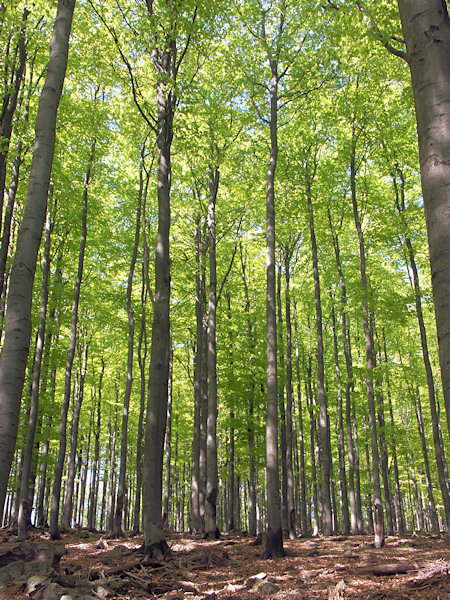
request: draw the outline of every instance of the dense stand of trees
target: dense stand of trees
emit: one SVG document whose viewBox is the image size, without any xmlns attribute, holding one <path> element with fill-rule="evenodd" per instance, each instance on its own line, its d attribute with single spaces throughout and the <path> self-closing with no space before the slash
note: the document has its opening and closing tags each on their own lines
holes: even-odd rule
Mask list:
<svg viewBox="0 0 450 600">
<path fill-rule="evenodd" d="M 450 527 L 448 459 L 450 410 L 448 301 L 450 280 L 449 164 L 450 22 L 446 0 L 335 2 L 273 0 L 122 2 L 26 2 L 0 1 L 1 74 L 0 151 L 1 244 L 0 263 L 0 499 L 3 521 L 25 539 L 28 526 L 49 527 L 52 539 L 73 526 L 106 531 L 113 537 L 143 530 L 148 555 L 160 559 L 168 552 L 167 527 L 215 537 L 223 530 L 245 529 L 251 536 L 266 532 L 265 557 L 284 556 L 283 536 L 371 532 L 379 548 L 387 535 L 419 530 L 441 533 Z"/>
</svg>

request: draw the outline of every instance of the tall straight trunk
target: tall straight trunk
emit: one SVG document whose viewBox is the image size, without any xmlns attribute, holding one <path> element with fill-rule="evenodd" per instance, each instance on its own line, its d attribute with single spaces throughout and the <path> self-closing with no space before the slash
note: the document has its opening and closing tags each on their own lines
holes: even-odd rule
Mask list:
<svg viewBox="0 0 450 600">
<path fill-rule="evenodd" d="M 305 536 L 308 534 L 306 502 L 306 481 L 304 436 L 303 421 L 303 416 L 301 395 L 300 363 L 298 333 L 297 314 L 297 309 L 295 299 L 294 300 L 294 319 L 295 341 L 296 374 L 297 380 L 297 400 L 299 419 L 298 433 L 299 441 L 300 475 L 300 519 L 302 535 Z"/>
<path fill-rule="evenodd" d="M 358 431 L 356 416 L 356 406 L 355 399 L 353 398 L 351 414 L 352 424 L 352 429 L 354 444 L 355 477 L 355 487 L 357 511 L 357 526 L 358 534 L 364 534 L 364 525 L 362 511 L 361 485 L 360 464 L 360 459 Z"/>
<path fill-rule="evenodd" d="M 285 263 L 285 304 L 286 326 L 286 471 L 287 493 L 288 529 L 290 539 L 295 539 L 296 535 L 294 492 L 293 451 L 293 396 L 292 373 L 292 334 L 291 311 L 290 288 L 290 260 L 292 249 L 290 248 L 285 251 L 284 261 Z"/>
<path fill-rule="evenodd" d="M 365 244 L 357 203 L 356 184 L 356 153 L 355 124 L 352 123 L 352 148 L 350 161 L 351 195 L 354 219 L 359 241 L 360 267 L 360 273 L 362 292 L 363 325 L 366 350 L 366 381 L 368 402 L 372 460 L 372 474 L 374 517 L 374 543 L 376 548 L 382 547 L 384 543 L 384 522 L 379 469 L 380 460 L 379 455 L 373 378 L 374 360 L 375 359 L 373 337 L 369 322 L 368 285 L 367 282 Z"/>
<path fill-rule="evenodd" d="M 66 452 L 67 437 L 66 430 L 71 391 L 72 370 L 75 353 L 77 337 L 78 311 L 83 271 L 87 233 L 88 189 L 91 179 L 91 173 L 94 157 L 95 139 L 91 147 L 91 151 L 85 176 L 82 205 L 81 236 L 78 258 L 78 266 L 74 289 L 72 308 L 70 340 L 65 370 L 64 389 L 64 394 L 61 411 L 59 430 L 59 450 L 56 465 L 52 493 L 50 521 L 50 534 L 52 539 L 60 539 L 60 535 L 58 523 L 60 503 L 62 477 Z"/>
<path fill-rule="evenodd" d="M 30 343 L 32 291 L 38 251 L 40 244 L 45 217 L 47 199 L 54 148 L 57 110 L 67 67 L 68 45 L 75 0 L 58 0 L 56 19 L 54 25 L 47 74 L 40 98 L 36 120 L 36 128 L 35 143 L 22 223 L 19 231 L 10 279 L 5 328 L 5 338 L 0 357 L 0 452 L 0 513 L 2 513 L 5 499 L 8 479 L 16 441 L 21 398 Z"/>
<path fill-rule="evenodd" d="M 416 399 L 414 405 L 421 443 L 422 447 L 427 485 L 428 499 L 429 501 L 428 506 L 433 533 L 439 535 L 440 530 L 437 515 L 430 470 L 428 455 L 428 451 L 425 434 L 422 412 L 421 400 L 418 386 L 416 384 Z"/>
<path fill-rule="evenodd" d="M 389 480 L 388 465 L 389 458 L 388 455 L 385 431 L 384 401 L 383 386 L 383 382 L 381 374 L 377 377 L 376 384 L 376 392 L 377 410 L 378 428 L 380 452 L 381 469 L 383 484 L 385 505 L 386 525 L 387 535 L 391 536 L 394 532 L 393 521 L 394 523 L 393 510 Z M 378 357 L 379 367 L 383 366 L 382 365 L 381 348 L 378 336 L 374 324 L 373 325 L 378 346 Z"/>
<path fill-rule="evenodd" d="M 132 294 L 134 273 L 136 264 L 140 236 L 141 222 L 141 213 L 145 182 L 144 181 L 143 166 L 141 166 L 139 174 L 139 188 L 134 241 L 127 282 L 126 303 L 128 322 L 128 340 L 127 363 L 126 381 L 123 406 L 121 432 L 120 468 L 115 511 L 111 536 L 113 538 L 118 538 L 123 536 L 123 513 L 125 493 L 126 487 L 125 482 L 127 467 L 128 441 L 128 425 L 129 407 L 133 382 L 134 333 L 135 327 L 135 323 L 134 310 L 132 304 Z"/>
<path fill-rule="evenodd" d="M 76 477 L 76 461 L 78 450 L 79 425 L 82 405 L 84 398 L 84 385 L 86 374 L 89 343 L 86 332 L 84 330 L 84 337 L 82 355 L 80 356 L 81 364 L 80 372 L 76 373 L 72 420 L 70 431 L 70 448 L 67 462 L 66 483 L 63 505 L 61 523 L 64 529 L 70 528 L 73 521 L 73 508 L 76 503 L 73 499 L 74 489 L 74 485 Z"/>
<path fill-rule="evenodd" d="M 219 178 L 219 169 L 211 167 L 209 177 L 208 231 L 209 263 L 209 287 L 208 310 L 207 349 L 208 391 L 207 440 L 206 452 L 207 472 L 205 514 L 205 537 L 212 539 L 217 537 L 218 533 L 216 521 L 216 510 L 218 491 L 217 446 L 217 368 L 216 327 L 217 293 L 216 258 L 216 226 L 215 215 Z"/>
<path fill-rule="evenodd" d="M 264 558 L 274 558 L 284 556 L 279 488 L 278 457 L 277 359 L 276 289 L 275 258 L 275 179 L 278 151 L 278 68 L 276 59 L 270 58 L 271 79 L 270 90 L 270 157 L 267 171 L 266 184 L 266 303 L 267 343 L 267 399 L 266 422 L 266 468 L 267 528 L 266 545 Z"/>
<path fill-rule="evenodd" d="M 332 318 L 333 340 L 336 375 L 338 386 L 338 444 L 339 466 L 339 477 L 341 497 L 342 528 L 344 535 L 350 535 L 350 516 L 348 506 L 347 479 L 346 479 L 345 456 L 344 428 L 343 409 L 342 384 L 339 360 L 338 344 L 336 328 L 336 319 L 334 305 L 332 303 Z M 330 299 L 333 303 L 333 298 Z"/>
<path fill-rule="evenodd" d="M 314 413 L 314 399 L 312 387 L 312 359 L 311 336 L 311 331 L 310 320 L 308 316 L 308 353 L 307 376 L 307 380 L 305 383 L 308 410 L 310 419 L 310 455 L 311 465 L 313 505 L 314 511 L 314 528 L 312 531 L 313 536 L 317 536 L 319 533 L 320 519 L 320 512 L 316 462 L 316 421 Z"/>
<path fill-rule="evenodd" d="M 448 301 L 450 294 L 450 212 L 448 208 L 448 190 L 450 183 L 450 168 L 448 152 L 448 132 L 450 128 L 450 74 L 448 66 L 450 62 L 450 20 L 446 0 L 397 0 L 406 47 L 406 58 L 410 68 L 416 115 L 422 188 L 430 254 L 431 273 L 439 348 L 439 356 L 448 430 L 450 434 L 450 335 Z M 449 513 L 446 505 L 447 526 Z"/>
<path fill-rule="evenodd" d="M 338 236 L 333 230 L 330 210 L 328 216 L 331 234 L 332 234 L 335 257 L 339 278 L 341 293 L 341 328 L 346 369 L 345 398 L 345 413 L 348 463 L 348 493 L 350 501 L 350 525 L 351 533 L 355 535 L 363 532 L 358 530 L 358 514 L 355 487 L 355 455 L 354 442 L 352 433 L 351 410 L 351 395 L 354 386 L 353 381 L 353 370 L 351 350 L 347 333 L 347 291 L 340 256 L 340 249 Z"/>
<path fill-rule="evenodd" d="M 137 434 L 136 449 L 136 484 L 133 527 L 133 534 L 140 532 L 141 516 L 142 471 L 143 446 L 144 419 L 146 400 L 147 378 L 146 368 L 147 348 L 147 339 L 146 320 L 147 298 L 148 291 L 147 286 L 148 263 L 146 249 L 144 249 L 144 258 L 142 272 L 141 305 L 141 320 L 139 337 L 137 354 L 140 373 L 140 403 Z M 145 213 L 145 203 L 142 211 Z"/>
<path fill-rule="evenodd" d="M 317 246 L 315 234 L 311 184 L 314 175 L 311 171 L 311 166 L 307 159 L 304 170 L 308 208 L 311 245 L 315 296 L 317 351 L 317 387 L 319 411 L 319 428 L 321 452 L 321 494 L 323 505 L 323 534 L 327 536 L 332 535 L 333 531 L 332 514 L 330 490 L 331 458 L 329 437 L 327 399 L 325 391 L 324 370 L 324 356 L 321 297 Z"/>
<path fill-rule="evenodd" d="M 400 483 L 397 452 L 395 434 L 395 427 L 390 386 L 389 372 L 386 372 L 387 393 L 388 401 L 391 430 L 391 443 L 394 468 L 394 473 L 397 502 L 397 519 L 398 533 L 401 537 L 406 531 L 404 512 L 404 506 Z M 386 341 L 383 334 L 384 359 L 386 366 L 388 363 Z"/>
<path fill-rule="evenodd" d="M 282 479 L 281 483 L 282 501 L 282 530 L 288 532 L 288 524 L 287 487 L 287 472 L 286 449 L 287 445 L 286 436 L 286 411 L 284 395 L 285 377 L 285 360 L 283 346 L 283 324 L 282 313 L 281 290 L 281 264 L 279 264 L 277 270 L 277 307 L 278 325 L 277 329 L 278 337 L 278 353 L 279 357 L 278 364 L 278 397 L 280 424 L 280 446 Z"/>
<path fill-rule="evenodd" d="M 236 455 L 235 448 L 235 420 L 234 399 L 232 399 L 230 413 L 230 427 L 229 431 L 230 439 L 229 466 L 229 482 L 230 492 L 228 508 L 229 512 L 227 527 L 229 531 L 233 531 L 236 527 L 235 513 L 236 511 L 235 476 Z M 227 291 L 226 295 L 227 305 L 227 314 L 229 329 L 228 335 L 229 339 L 228 362 L 230 370 L 229 382 L 230 388 L 232 388 L 234 377 L 234 371 L 233 366 L 234 362 L 233 353 L 234 342 L 233 339 L 232 324 L 231 301 L 230 293 Z"/>
<path fill-rule="evenodd" d="M 419 530 L 420 531 L 424 531 L 423 513 L 422 512 L 419 501 L 419 497 L 418 486 L 415 467 L 414 455 L 412 451 L 410 451 L 409 456 L 409 460 L 411 468 L 411 475 L 413 483 L 414 512 L 415 514 L 415 526 L 413 526 L 413 531 Z"/>
<path fill-rule="evenodd" d="M 97 418 L 94 436 L 95 437 L 94 450 L 94 457 L 91 469 L 91 475 L 89 501 L 88 516 L 88 522 L 87 526 L 90 531 L 94 531 L 96 523 L 97 496 L 96 493 L 98 488 L 99 470 L 100 444 L 101 417 L 102 399 L 102 386 L 105 368 L 105 363 L 102 356 L 101 359 L 101 365 L 102 365 L 99 378 L 98 389 L 97 412 Z"/>
<path fill-rule="evenodd" d="M 109 440 L 108 467 L 105 479 L 105 483 L 107 483 L 107 504 L 106 525 L 106 529 L 110 531 L 112 528 L 116 494 L 116 451 L 117 433 L 119 387 L 116 381 L 115 383 L 116 401 L 114 405 L 114 421 L 112 421 L 110 411 L 109 420 Z"/>
<path fill-rule="evenodd" d="M 152 57 L 158 79 L 156 89 L 157 117 L 157 174 L 158 224 L 155 253 L 155 290 L 153 308 L 153 315 L 146 426 L 145 431 L 145 447 L 143 471 L 143 516 L 144 544 L 146 556 L 162 559 L 169 550 L 163 530 L 162 513 L 162 487 L 164 438 L 166 425 L 170 352 L 170 325 L 169 318 L 170 296 L 170 270 L 169 247 L 170 214 L 171 162 L 171 147 L 173 136 L 173 122 L 175 102 L 174 93 L 170 83 L 176 79 L 174 68 L 176 43 L 171 34 L 167 34 L 164 50 L 153 49 Z M 147 1 L 149 18 L 154 19 L 152 3 Z"/>
<path fill-rule="evenodd" d="M 207 423 L 208 401 L 208 382 L 207 359 L 207 324 L 206 301 L 206 276 L 204 272 L 201 282 L 202 333 L 200 358 L 201 362 L 200 399 L 200 439 L 199 462 L 199 508 L 201 527 L 201 532 L 204 533 L 205 529 L 205 514 L 206 492 L 207 466 L 207 462 L 206 458 L 207 454 Z"/>
<path fill-rule="evenodd" d="M 18 515 L 18 537 L 20 541 L 26 538 L 26 525 L 31 511 L 31 507 L 28 503 L 29 489 L 29 482 L 31 471 L 34 441 L 39 408 L 39 393 L 45 334 L 48 300 L 48 284 L 50 265 L 50 242 L 52 228 L 52 224 L 50 215 L 48 212 L 46 221 L 44 250 L 42 266 L 41 305 L 33 369 L 31 397 L 29 418 L 26 441 L 23 458 L 23 465 L 20 492 L 20 503 Z"/>
<path fill-rule="evenodd" d="M 400 185 L 398 185 L 395 174 L 393 174 L 393 180 L 395 192 L 395 202 L 403 227 L 405 244 L 406 246 L 409 266 L 412 273 L 416 312 L 419 328 L 423 361 L 426 374 L 428 394 L 430 408 L 435 456 L 441 493 L 443 499 L 447 529 L 450 530 L 450 498 L 444 466 L 445 460 L 443 448 L 440 441 L 439 428 L 439 418 L 437 412 L 434 379 L 433 372 L 429 356 L 427 337 L 422 307 L 422 296 L 418 270 L 415 258 L 415 254 L 412 242 L 408 232 L 408 223 L 405 215 L 404 176 L 402 170 L 397 166 L 397 174 L 400 180 Z"/>
<path fill-rule="evenodd" d="M 202 309 L 201 288 L 202 267 L 200 263 L 201 257 L 201 239 L 200 216 L 197 216 L 195 226 L 195 252 L 196 262 L 195 291 L 196 333 L 195 352 L 194 375 L 194 409 L 193 430 L 192 453 L 191 484 L 191 506 L 190 521 L 193 533 L 197 533 L 201 531 L 200 509 L 199 500 L 200 476 L 200 420 L 201 398 L 202 339 L 203 329 L 202 319 L 203 313 Z"/>
<path fill-rule="evenodd" d="M 254 414 L 254 399 L 255 379 L 253 367 L 255 354 L 254 323 L 250 315 L 250 300 L 248 284 L 246 273 L 246 266 L 241 245 L 240 249 L 241 259 L 241 268 L 245 297 L 245 309 L 247 324 L 247 330 L 249 353 L 249 364 L 250 368 L 248 376 L 248 413 L 247 422 L 249 453 L 249 469 L 248 492 L 248 510 L 249 532 L 251 536 L 257 535 L 257 506 L 256 483 L 255 431 Z"/>
</svg>

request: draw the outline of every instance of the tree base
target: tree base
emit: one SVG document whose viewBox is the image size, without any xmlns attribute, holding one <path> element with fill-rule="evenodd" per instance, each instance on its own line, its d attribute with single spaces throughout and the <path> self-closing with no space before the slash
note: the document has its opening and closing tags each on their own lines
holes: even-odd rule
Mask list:
<svg viewBox="0 0 450 600">
<path fill-rule="evenodd" d="M 145 548 L 144 562 L 149 559 L 161 561 L 167 560 L 171 556 L 171 551 L 165 539 L 163 539 L 158 542 L 150 544 Z"/>
<path fill-rule="evenodd" d="M 375 501 L 374 508 L 374 547 L 378 549 L 384 546 L 385 541 L 384 536 L 384 528 L 383 511 L 381 503 Z"/>
<path fill-rule="evenodd" d="M 207 539 L 209 540 L 216 539 L 220 539 L 221 535 L 219 529 L 216 527 L 215 531 L 205 532 L 203 536 L 203 539 Z"/>
<path fill-rule="evenodd" d="M 263 555 L 263 559 L 277 558 L 281 558 L 286 556 L 283 546 L 282 528 L 281 528 L 274 532 L 271 528 L 268 528 L 266 538 L 266 547 L 265 551 Z"/>
</svg>

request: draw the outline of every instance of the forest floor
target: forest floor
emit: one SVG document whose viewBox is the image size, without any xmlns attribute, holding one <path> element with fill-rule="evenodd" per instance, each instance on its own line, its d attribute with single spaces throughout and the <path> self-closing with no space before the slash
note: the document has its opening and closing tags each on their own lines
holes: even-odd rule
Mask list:
<svg viewBox="0 0 450 600">
<path fill-rule="evenodd" d="M 373 549 L 371 536 L 359 536 L 285 540 L 286 558 L 265 561 L 262 557 L 264 546 L 254 544 L 255 540 L 240 534 L 223 535 L 218 541 L 207 541 L 185 534 L 168 534 L 167 538 L 171 551 L 171 558 L 163 563 L 153 560 L 145 562 L 140 550 L 143 540 L 141 536 L 112 540 L 85 531 L 64 535 L 61 543 L 49 542 L 48 534 L 33 532 L 25 543 L 20 544 L 4 531 L 0 535 L 0 571 L 8 568 L 5 557 L 18 556 L 31 546 L 47 549 L 59 544 L 57 552 L 62 555 L 58 565 L 43 577 L 29 577 L 31 571 L 20 577 L 12 573 L 6 584 L 0 580 L 0 600 L 86 600 L 90 599 L 129 600 L 159 599 L 166 600 L 259 600 L 263 599 L 294 600 L 450 600 L 450 544 L 448 540 L 425 536 L 388 537 L 384 549 Z"/>
</svg>

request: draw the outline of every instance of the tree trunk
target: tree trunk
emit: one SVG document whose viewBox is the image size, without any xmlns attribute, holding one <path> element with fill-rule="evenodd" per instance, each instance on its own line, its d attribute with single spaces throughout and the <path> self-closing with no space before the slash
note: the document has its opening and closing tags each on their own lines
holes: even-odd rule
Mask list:
<svg viewBox="0 0 450 600">
<path fill-rule="evenodd" d="M 29 13 L 28 9 L 24 8 L 22 15 L 22 24 L 17 45 L 12 71 L 9 75 L 9 80 L 12 85 L 8 88 L 4 95 L 2 103 L 2 110 L 0 116 L 0 138 L 1 142 L 0 153 L 0 230 L 3 210 L 3 204 L 6 176 L 6 164 L 14 121 L 14 114 L 16 110 L 19 93 L 24 76 L 27 56 L 26 56 L 25 33 L 26 23 Z M 18 53 L 18 63 L 16 67 L 16 57 Z"/>
<path fill-rule="evenodd" d="M 165 462 L 164 475 L 164 490 L 163 513 L 163 522 L 166 527 L 169 527 L 170 507 L 170 496 L 171 478 L 170 480 L 172 454 L 171 450 L 172 424 L 173 389 L 173 351 L 171 348 L 170 353 L 169 377 L 168 388 L 167 419 L 167 425 L 165 434 L 164 451 Z"/>
<path fill-rule="evenodd" d="M 139 243 L 141 224 L 141 214 L 142 202 L 144 191 L 144 185 L 143 166 L 141 166 L 139 174 L 139 189 L 134 242 L 127 282 L 126 302 L 128 321 L 128 344 L 126 381 L 123 407 L 121 433 L 120 468 L 115 511 L 112 530 L 110 536 L 112 538 L 118 538 L 123 536 L 123 511 L 126 485 L 125 484 L 127 465 L 128 443 L 128 423 L 129 407 L 132 389 L 133 376 L 134 337 L 135 323 L 134 312 L 132 304 L 132 295 L 133 281 Z"/>
<path fill-rule="evenodd" d="M 65 382 L 63 402 L 61 408 L 61 413 L 59 429 L 59 450 L 55 469 L 55 473 L 52 493 L 50 523 L 50 534 L 52 539 L 60 539 L 60 534 L 58 524 L 61 490 L 62 475 L 63 473 L 67 439 L 66 430 L 71 391 L 72 370 L 75 353 L 77 336 L 78 310 L 82 280 L 87 233 L 88 189 L 91 179 L 91 171 L 94 159 L 95 139 L 91 147 L 91 153 L 88 162 L 87 170 L 85 174 L 82 207 L 82 221 L 81 225 L 82 229 L 78 259 L 78 269 L 74 289 L 74 293 L 72 307 L 70 340 L 65 371 Z"/>
<path fill-rule="evenodd" d="M 389 411 L 391 430 L 391 443 L 394 468 L 394 473 L 397 502 L 397 519 L 398 533 L 400 536 L 404 535 L 406 530 L 404 514 L 404 504 L 400 484 L 400 480 L 395 435 L 395 427 L 392 404 L 389 373 L 386 373 L 387 392 Z M 388 363 L 386 344 L 386 340 L 383 338 L 385 364 L 387 365 Z"/>
<path fill-rule="evenodd" d="M 366 349 L 366 366 L 367 372 L 366 381 L 368 401 L 372 460 L 372 473 L 374 516 L 374 531 L 375 537 L 374 542 L 376 549 L 384 545 L 384 524 L 379 469 L 379 455 L 373 380 L 374 358 L 374 351 L 373 336 L 369 324 L 368 289 L 366 270 L 366 260 L 364 238 L 358 210 L 356 191 L 356 176 L 355 155 L 356 151 L 355 130 L 355 124 L 352 123 L 352 149 L 350 163 L 351 192 L 354 220 L 358 235 L 360 259 L 360 271 L 362 291 L 363 325 Z"/>
<path fill-rule="evenodd" d="M 203 324 L 202 320 L 203 316 L 201 292 L 202 287 L 201 280 L 203 273 L 201 262 L 201 239 L 200 216 L 196 216 L 195 229 L 196 289 L 195 303 L 196 323 L 195 361 L 194 366 L 194 409 L 193 430 L 192 453 L 191 486 L 191 505 L 190 522 L 193 533 L 199 533 L 201 529 L 200 509 L 199 500 L 200 476 L 200 423 L 201 401 L 201 383 Z"/>
<path fill-rule="evenodd" d="M 272 558 L 281 557 L 285 555 L 283 546 L 279 488 L 278 457 L 277 359 L 276 288 L 275 259 L 275 194 L 274 189 L 276 168 L 278 152 L 278 68 L 276 60 L 270 59 L 271 76 L 270 95 L 270 158 L 268 166 L 266 181 L 266 302 L 267 342 L 267 399 L 266 422 L 266 486 L 267 526 L 266 545 L 264 558 Z"/>
<path fill-rule="evenodd" d="M 36 130 L 35 143 L 23 218 L 19 232 L 10 280 L 4 342 L 0 358 L 0 413 L 2 417 L 0 421 L 0 514 L 3 510 L 10 468 L 16 441 L 21 398 L 30 343 L 32 291 L 37 259 L 45 217 L 47 197 L 54 149 L 57 110 L 62 91 L 67 63 L 69 38 L 75 2 L 74 0 L 58 0 L 57 13 L 54 25 L 46 80 L 40 97 L 36 122 Z"/>
<path fill-rule="evenodd" d="M 306 481 L 305 458 L 304 438 L 301 393 L 300 363 L 297 316 L 297 309 L 295 299 L 294 300 L 294 319 L 295 341 L 296 372 L 297 380 L 297 399 L 299 419 L 298 433 L 299 437 L 300 473 L 300 518 L 302 534 L 304 536 L 308 535 L 306 500 Z"/>
<path fill-rule="evenodd" d="M 333 299 L 331 297 L 332 307 L 332 318 L 333 340 L 336 375 L 338 386 L 338 444 L 339 466 L 339 477 L 341 497 L 342 529 L 344 535 L 350 535 L 350 517 L 348 507 L 348 501 L 347 484 L 345 462 L 345 453 L 343 408 L 342 387 L 341 375 L 339 361 L 338 343 L 336 329 L 336 320 Z"/>
<path fill-rule="evenodd" d="M 23 457 L 23 466 L 20 493 L 20 503 L 18 515 L 18 540 L 24 540 L 26 536 L 26 524 L 31 513 L 31 507 L 28 503 L 29 489 L 29 481 L 31 472 L 34 441 L 39 408 L 39 390 L 44 344 L 46 323 L 48 300 L 48 284 L 50 264 L 50 241 L 52 228 L 52 224 L 50 214 L 47 214 L 45 230 L 45 239 L 42 272 L 41 301 L 39 326 L 37 335 L 36 350 L 33 367 L 33 373 L 29 419 L 27 433 L 26 444 Z"/>
<path fill-rule="evenodd" d="M 408 261 L 412 274 L 416 311 L 420 334 L 423 361 L 426 374 L 432 426 L 434 449 L 440 487 L 443 499 L 447 527 L 450 531 L 450 498 L 447 483 L 448 478 L 445 474 L 444 464 L 445 460 L 443 449 L 440 441 L 439 428 L 439 420 L 436 408 L 436 404 L 435 389 L 433 371 L 430 363 L 426 331 L 422 308 L 422 295 L 421 291 L 418 271 L 415 259 L 415 255 L 411 239 L 408 233 L 408 225 L 405 214 L 405 206 L 404 187 L 405 183 L 403 173 L 401 169 L 397 166 L 397 173 L 400 179 L 400 186 L 398 185 L 396 177 L 393 172 L 392 176 L 395 192 L 395 202 L 403 227 L 405 244 L 407 249 Z"/>
<path fill-rule="evenodd" d="M 285 360 L 283 346 L 283 325 L 281 295 L 281 264 L 279 264 L 277 270 L 277 306 L 278 324 L 277 328 L 278 338 L 278 343 L 277 347 L 279 356 L 278 363 L 278 399 L 280 423 L 280 436 L 281 472 L 282 476 L 281 487 L 281 496 L 282 502 L 281 506 L 282 528 L 284 532 L 288 532 L 288 517 L 287 494 L 287 472 L 286 449 L 287 445 L 286 436 L 286 413 L 284 396 L 285 378 Z"/>
<path fill-rule="evenodd" d="M 219 536 L 216 521 L 216 508 L 218 492 L 217 447 L 217 377 L 216 320 L 217 298 L 216 255 L 216 232 L 215 211 L 219 180 L 219 169 L 211 167 L 209 178 L 208 234 L 209 248 L 209 290 L 208 313 L 207 346 L 208 392 L 207 437 L 206 459 L 207 465 L 206 499 L 205 506 L 205 536 L 210 539 L 214 539 Z"/>
<path fill-rule="evenodd" d="M 352 535 L 363 532 L 358 530 L 358 514 L 355 487 L 355 455 L 354 442 L 352 433 L 351 410 L 351 394 L 354 388 L 353 379 L 353 369 L 351 351 L 347 331 L 347 294 L 345 281 L 340 256 L 340 249 L 338 236 L 335 232 L 334 234 L 330 211 L 328 211 L 328 216 L 330 228 L 332 236 L 336 262 L 339 278 L 341 293 L 341 327 L 343 346 L 346 368 L 345 401 L 345 410 L 348 464 L 348 488 L 350 503 L 350 518 L 351 522 L 350 526 Z"/>
<path fill-rule="evenodd" d="M 76 372 L 75 381 L 75 388 L 74 392 L 72 420 L 70 432 L 70 449 L 67 464 L 66 483 L 61 522 L 64 529 L 70 528 L 73 521 L 73 506 L 77 504 L 73 500 L 74 486 L 76 475 L 76 461 L 78 449 L 78 438 L 80 417 L 82 405 L 84 398 L 84 385 L 87 368 L 87 362 L 89 343 L 86 330 L 83 331 L 84 335 L 82 356 L 80 356 L 81 366 L 79 374 Z M 79 350 L 81 355 L 81 347 Z"/>
<path fill-rule="evenodd" d="M 102 366 L 99 379 L 98 390 L 97 413 L 97 419 L 95 431 L 94 458 L 92 466 L 90 485 L 89 505 L 88 512 L 88 521 L 87 526 L 90 531 L 95 531 L 97 502 L 97 496 L 99 473 L 100 440 L 101 420 L 102 396 L 102 385 L 105 368 L 105 364 L 103 359 L 101 356 L 101 364 Z"/>
<path fill-rule="evenodd" d="M 297 534 L 295 521 L 296 519 L 294 497 L 293 449 L 293 397 L 292 374 L 292 334 L 291 311 L 290 288 L 290 258 L 297 242 L 295 240 L 291 247 L 285 249 L 284 261 L 285 263 L 285 301 L 286 323 L 286 471 L 287 493 L 288 530 L 290 539 L 295 539 Z"/>
<path fill-rule="evenodd" d="M 422 188 L 430 254 L 431 272 L 439 347 L 439 355 L 448 430 L 450 434 L 450 335 L 448 301 L 450 294 L 450 212 L 448 208 L 448 188 L 450 184 L 450 167 L 448 151 L 448 132 L 450 128 L 450 111 L 449 107 L 450 89 L 450 20 L 446 0 L 398 0 L 399 9 L 411 75 L 416 115 Z"/>
<path fill-rule="evenodd" d="M 315 297 L 316 321 L 317 347 L 317 383 L 319 414 L 319 426 L 321 453 L 321 494 L 323 505 L 323 534 L 329 536 L 333 534 L 330 489 L 331 457 L 329 442 L 327 399 L 325 391 L 324 370 L 324 357 L 321 298 L 317 246 L 315 234 L 311 186 L 313 175 L 310 171 L 311 167 L 307 158 L 304 171 L 308 207 L 314 281 Z"/>
<path fill-rule="evenodd" d="M 420 395 L 418 386 L 416 384 L 416 400 L 414 405 L 415 409 L 417 422 L 420 436 L 424 461 L 428 495 L 429 505 L 428 505 L 433 534 L 439 535 L 440 530 L 437 515 L 430 470 L 426 440 L 422 415 L 422 411 Z"/>
<path fill-rule="evenodd" d="M 149 385 L 145 434 L 145 447 L 143 473 L 143 517 L 144 543 L 146 556 L 162 560 L 169 549 L 164 535 L 162 517 L 162 483 L 164 438 L 166 425 L 170 350 L 169 314 L 170 300 L 170 270 L 169 247 L 171 169 L 171 146 L 173 135 L 174 96 L 169 81 L 173 77 L 172 68 L 174 41 L 168 36 L 166 48 L 159 53 L 155 48 L 153 52 L 154 67 L 158 75 L 157 92 L 157 165 L 158 225 L 155 255 L 155 292 L 154 296 L 151 353 L 149 372 Z M 154 17 L 149 8 L 149 17 Z"/>
<path fill-rule="evenodd" d="M 249 453 L 249 469 L 248 492 L 248 504 L 249 536 L 257 536 L 257 506 L 256 483 L 255 431 L 254 414 L 254 399 L 255 379 L 253 367 L 255 358 L 254 321 L 250 316 L 250 299 L 247 279 L 246 274 L 246 263 L 244 259 L 241 245 L 240 249 L 241 259 L 241 268 L 245 297 L 245 309 L 247 324 L 247 329 L 249 353 L 249 363 L 250 367 L 248 385 L 248 413 L 247 422 Z"/>
</svg>

